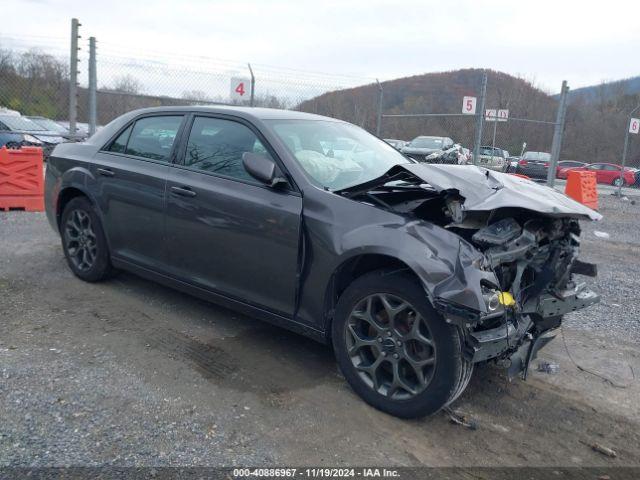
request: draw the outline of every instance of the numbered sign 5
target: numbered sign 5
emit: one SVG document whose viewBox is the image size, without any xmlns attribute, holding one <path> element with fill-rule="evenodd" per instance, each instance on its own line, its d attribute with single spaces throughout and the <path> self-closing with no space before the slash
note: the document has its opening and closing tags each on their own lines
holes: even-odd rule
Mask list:
<svg viewBox="0 0 640 480">
<path fill-rule="evenodd" d="M 640 119 L 636 118 L 631 118 L 630 124 L 629 127 L 629 132 L 634 134 L 638 134 L 640 131 Z"/>
<path fill-rule="evenodd" d="M 476 104 L 477 100 L 476 97 L 466 96 L 464 96 L 463 99 L 462 113 L 465 114 L 471 115 L 475 115 L 476 111 Z"/>
<path fill-rule="evenodd" d="M 248 99 L 250 95 L 250 80 L 245 78 L 239 78 L 235 77 L 231 78 L 230 89 L 230 96 L 231 100 L 239 100 Z"/>
</svg>

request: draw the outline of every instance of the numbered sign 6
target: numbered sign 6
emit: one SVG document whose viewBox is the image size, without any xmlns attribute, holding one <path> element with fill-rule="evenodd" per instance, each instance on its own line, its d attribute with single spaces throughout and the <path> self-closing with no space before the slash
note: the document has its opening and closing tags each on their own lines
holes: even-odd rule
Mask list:
<svg viewBox="0 0 640 480">
<path fill-rule="evenodd" d="M 249 79 L 235 77 L 231 78 L 230 89 L 230 96 L 231 100 L 239 100 L 248 99 L 250 96 L 250 89 L 251 83 Z"/>
<path fill-rule="evenodd" d="M 463 99 L 462 113 L 465 114 L 471 115 L 475 115 L 476 111 L 476 101 L 477 101 L 476 97 L 466 96 L 464 96 Z"/>
<path fill-rule="evenodd" d="M 640 119 L 636 118 L 631 118 L 630 124 L 629 127 L 629 132 L 634 134 L 638 134 L 640 131 Z"/>
</svg>

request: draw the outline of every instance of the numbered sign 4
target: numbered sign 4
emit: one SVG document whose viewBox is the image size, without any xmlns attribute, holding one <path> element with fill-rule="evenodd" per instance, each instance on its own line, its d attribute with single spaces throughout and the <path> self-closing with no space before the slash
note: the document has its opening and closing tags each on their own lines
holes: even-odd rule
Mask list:
<svg viewBox="0 0 640 480">
<path fill-rule="evenodd" d="M 245 78 L 239 78 L 235 77 L 231 78 L 230 89 L 230 96 L 231 100 L 239 100 L 248 99 L 250 96 L 250 80 Z"/>
<path fill-rule="evenodd" d="M 634 134 L 638 134 L 640 131 L 640 119 L 636 118 L 631 118 L 630 124 L 629 127 L 629 132 Z"/>
<path fill-rule="evenodd" d="M 465 114 L 471 115 L 475 115 L 476 111 L 476 104 L 477 100 L 476 97 L 466 96 L 464 96 L 463 99 L 462 113 Z"/>
</svg>

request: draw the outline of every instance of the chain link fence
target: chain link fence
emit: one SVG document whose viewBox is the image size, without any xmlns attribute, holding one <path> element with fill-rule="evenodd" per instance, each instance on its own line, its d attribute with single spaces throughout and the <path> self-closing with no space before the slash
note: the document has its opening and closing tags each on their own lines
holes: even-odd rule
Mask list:
<svg viewBox="0 0 640 480">
<path fill-rule="evenodd" d="M 338 118 L 358 125 L 382 138 L 398 141 L 397 148 L 402 149 L 404 143 L 421 137 L 437 137 L 442 142 L 421 140 L 418 145 L 405 145 L 405 153 L 420 161 L 436 163 L 474 163 L 498 170 L 520 173 L 544 180 L 554 160 L 582 162 L 586 164 L 605 163 L 640 168 L 640 142 L 637 135 L 628 133 L 631 110 L 640 100 L 640 96 L 620 96 L 617 100 L 570 98 L 565 118 L 558 115 L 559 100 L 524 82 L 513 82 L 513 77 L 494 71 L 471 70 L 428 75 L 428 84 L 413 77 L 378 83 L 375 79 L 280 68 L 267 65 L 160 52 L 140 51 L 98 39 L 92 59 L 87 39 L 79 39 L 77 54 L 70 57 L 69 39 L 50 37 L 28 37 L 14 38 L 0 36 L 0 107 L 23 115 L 55 120 L 64 125 L 59 132 L 40 132 L 37 138 L 44 140 L 50 150 L 66 128 L 65 139 L 84 138 L 94 123 L 98 128 L 121 114 L 139 108 L 160 106 L 229 104 L 291 109 Z M 462 115 L 462 99 L 468 96 L 477 98 L 476 115 Z M 617 169 L 626 186 L 639 186 L 640 176 Z M 487 111 L 509 111 L 506 121 L 492 121 L 484 116 Z M 0 134 L 9 135 L 29 130 L 1 124 Z M 91 59 L 96 63 L 93 84 L 88 75 Z M 71 64 L 76 66 L 78 85 L 73 85 Z M 77 135 L 69 134 L 69 123 L 76 123 Z M 77 98 L 75 110 L 70 108 L 72 98 Z M 542 169 L 531 168 L 542 160 Z M 486 91 L 482 89 L 484 73 L 486 77 Z"/>
</svg>

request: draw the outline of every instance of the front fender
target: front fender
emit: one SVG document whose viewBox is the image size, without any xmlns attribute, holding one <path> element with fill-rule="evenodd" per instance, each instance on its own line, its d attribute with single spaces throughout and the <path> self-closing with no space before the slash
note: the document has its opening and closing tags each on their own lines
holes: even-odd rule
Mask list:
<svg viewBox="0 0 640 480">
<path fill-rule="evenodd" d="M 498 281 L 493 273 L 482 269 L 484 255 L 459 236 L 443 228 L 422 220 L 411 220 L 404 223 L 374 224 L 361 227 L 348 232 L 343 236 L 342 245 L 341 263 L 359 255 L 370 254 L 379 254 L 393 257 L 403 262 L 418 276 L 430 300 L 436 307 L 443 302 L 467 308 L 482 314 L 488 313 L 481 286 L 484 283 L 498 288 Z"/>
</svg>

